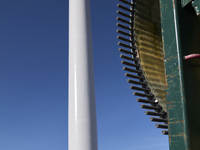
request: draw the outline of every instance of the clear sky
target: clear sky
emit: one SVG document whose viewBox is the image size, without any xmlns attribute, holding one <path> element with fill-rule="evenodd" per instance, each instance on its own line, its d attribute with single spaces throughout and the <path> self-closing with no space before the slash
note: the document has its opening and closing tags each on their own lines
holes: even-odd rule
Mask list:
<svg viewBox="0 0 200 150">
<path fill-rule="evenodd" d="M 3 0 L 0 4 L 0 150 L 68 150 L 67 137 L 67 127 L 68 75 L 68 0 Z M 116 15 L 118 0 L 91 0 L 91 9 L 93 40 L 95 81 L 97 112 L 98 136 L 99 150 L 168 150 L 168 136 L 163 136 L 160 129 L 155 129 L 155 123 L 149 121 L 150 116 L 145 116 L 145 110 L 140 108 L 140 104 L 136 102 L 136 97 L 133 96 L 125 77 L 120 61 L 117 43 L 116 22 L 117 13 Z"/>
</svg>

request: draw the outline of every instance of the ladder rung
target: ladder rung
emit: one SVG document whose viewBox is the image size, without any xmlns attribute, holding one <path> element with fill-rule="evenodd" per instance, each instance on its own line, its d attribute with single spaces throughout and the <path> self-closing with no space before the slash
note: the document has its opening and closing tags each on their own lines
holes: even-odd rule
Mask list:
<svg viewBox="0 0 200 150">
<path fill-rule="evenodd" d="M 162 113 L 150 111 L 145 111 L 146 116 L 147 115 L 158 116 L 165 116 L 166 114 L 167 113 Z"/>
<path fill-rule="evenodd" d="M 134 5 L 129 2 L 125 0 L 118 0 L 120 1 L 131 6 L 132 6 Z"/>
<path fill-rule="evenodd" d="M 120 57 L 125 59 L 130 60 L 137 62 L 138 62 L 138 59 L 136 58 L 129 57 L 125 55 L 121 54 L 120 53 Z"/>
<path fill-rule="evenodd" d="M 168 135 L 168 130 L 162 130 L 162 134 L 164 135 Z"/>
<path fill-rule="evenodd" d="M 160 107 L 154 106 L 141 104 L 140 107 L 145 109 L 149 109 L 160 110 L 162 108 Z"/>
<path fill-rule="evenodd" d="M 128 77 L 137 79 L 144 80 L 144 76 L 139 76 L 128 73 L 125 73 L 125 76 Z"/>
<path fill-rule="evenodd" d="M 131 9 L 124 6 L 120 4 L 119 4 L 116 6 L 124 10 L 132 13 L 134 11 L 132 10 Z"/>
<path fill-rule="evenodd" d="M 119 23 L 117 23 L 117 26 L 127 30 L 132 31 L 132 29 L 131 28 L 126 26 Z"/>
<path fill-rule="evenodd" d="M 155 124 L 156 128 L 161 128 L 168 129 L 168 125 L 164 124 L 156 124 L 156 126 Z"/>
<path fill-rule="evenodd" d="M 132 43 L 134 42 L 129 39 L 125 38 L 121 36 L 117 36 L 118 39 L 121 40 L 122 40 L 126 42 Z"/>
<path fill-rule="evenodd" d="M 128 18 L 132 19 L 132 16 L 129 15 L 123 12 L 118 10 L 117 13 L 118 14 Z"/>
<path fill-rule="evenodd" d="M 118 42 L 118 45 L 121 46 L 125 47 L 126 48 L 135 49 L 135 47 L 125 44 L 121 42 Z"/>
<path fill-rule="evenodd" d="M 150 120 L 156 122 L 167 122 L 167 119 L 159 118 L 151 117 Z"/>
<path fill-rule="evenodd" d="M 138 67 L 139 69 L 140 65 L 131 63 L 123 60 L 122 59 L 121 63 L 128 66 L 137 67 Z"/>
<path fill-rule="evenodd" d="M 132 25 L 132 23 L 131 22 L 126 20 L 119 17 L 115 18 L 119 21 L 120 21 L 127 24 Z"/>
<path fill-rule="evenodd" d="M 137 92 L 133 92 L 133 95 L 144 97 L 153 98 L 155 96 L 151 94 L 146 94 Z"/>
<path fill-rule="evenodd" d="M 124 53 L 134 55 L 132 56 L 137 56 L 137 53 L 135 52 L 133 52 L 120 48 L 119 47 L 119 51 Z M 139 66 L 139 65 L 138 64 L 138 66 Z"/>
<path fill-rule="evenodd" d="M 126 36 L 132 37 L 133 36 L 129 33 L 122 31 L 118 29 L 117 32 L 118 33 L 122 34 Z"/>
<path fill-rule="evenodd" d="M 153 104 L 157 104 L 155 101 L 147 100 L 139 98 L 136 99 L 137 102 L 148 103 Z"/>
<path fill-rule="evenodd" d="M 148 83 L 144 82 L 141 82 L 129 79 L 128 78 L 127 82 L 130 83 L 138 85 L 146 85 Z"/>
<path fill-rule="evenodd" d="M 131 68 L 125 67 L 123 67 L 123 70 L 136 73 L 141 73 L 141 70 L 136 70 Z"/>
<path fill-rule="evenodd" d="M 143 88 L 131 85 L 130 88 L 131 89 L 132 89 L 140 91 L 149 91 L 149 89 L 147 88 Z"/>
</svg>

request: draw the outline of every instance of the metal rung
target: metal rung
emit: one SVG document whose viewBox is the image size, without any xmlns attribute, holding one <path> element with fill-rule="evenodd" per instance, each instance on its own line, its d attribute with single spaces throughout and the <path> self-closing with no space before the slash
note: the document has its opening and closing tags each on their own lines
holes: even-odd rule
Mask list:
<svg viewBox="0 0 200 150">
<path fill-rule="evenodd" d="M 131 63 L 123 60 L 121 62 L 122 64 L 134 67 L 138 67 L 139 69 L 140 65 Z"/>
<path fill-rule="evenodd" d="M 146 116 L 147 115 L 158 116 L 165 116 L 167 114 L 165 113 L 161 113 L 150 111 L 145 111 Z"/>
<path fill-rule="evenodd" d="M 154 106 L 141 104 L 140 107 L 145 109 L 149 109 L 160 110 L 162 108 L 160 107 Z"/>
<path fill-rule="evenodd" d="M 120 1 L 131 6 L 132 6 L 134 5 L 129 2 L 125 0 L 118 0 Z"/>
<path fill-rule="evenodd" d="M 117 32 L 118 33 L 131 37 L 133 36 L 131 34 L 118 29 Z"/>
<path fill-rule="evenodd" d="M 117 23 L 117 26 L 127 30 L 132 31 L 132 28 L 125 26 L 119 23 Z"/>
<path fill-rule="evenodd" d="M 137 79 L 144 80 L 144 76 L 139 76 L 127 73 L 125 73 L 125 76 L 128 77 Z"/>
<path fill-rule="evenodd" d="M 168 125 L 164 124 L 156 124 L 156 126 L 155 124 L 156 128 L 161 128 L 168 129 Z"/>
<path fill-rule="evenodd" d="M 130 15 L 118 10 L 117 13 L 117 14 L 121 15 L 130 19 L 132 19 L 132 15 L 131 17 Z"/>
<path fill-rule="evenodd" d="M 138 102 L 147 103 L 154 104 L 158 104 L 154 101 L 146 100 L 145 99 L 137 98 L 136 101 Z"/>
<path fill-rule="evenodd" d="M 118 45 L 121 46 L 132 49 L 135 49 L 135 47 L 130 46 L 121 42 L 118 42 Z"/>
<path fill-rule="evenodd" d="M 142 88 L 135 86 L 131 85 L 130 88 L 131 89 L 132 89 L 140 91 L 149 91 L 149 89 L 147 88 Z"/>
<path fill-rule="evenodd" d="M 167 120 L 167 113 L 161 108 L 163 107 L 159 105 L 158 100 L 155 99 L 154 95 L 149 87 L 147 81 L 145 81 L 145 75 L 144 77 L 145 71 L 143 74 L 142 67 L 140 64 L 140 59 L 136 56 L 138 56 L 138 51 L 137 53 L 138 48 L 135 40 L 135 30 L 134 25 L 135 17 L 139 17 L 141 19 L 148 16 L 147 15 L 145 11 L 142 15 L 139 11 L 140 7 L 142 8 L 142 12 L 144 8 L 143 4 L 142 6 L 137 6 L 140 2 L 138 3 L 134 0 L 119 0 L 120 4 L 116 5 L 120 8 L 117 12 L 118 16 L 116 19 L 117 19 L 119 23 L 117 23 L 118 28 L 117 33 L 119 33 L 116 39 L 120 39 L 118 44 L 120 48 L 119 51 L 122 52 L 119 56 L 125 60 L 120 61 L 122 62 L 120 63 L 124 64 L 123 70 L 127 71 L 129 73 L 125 73 L 125 77 L 129 77 L 127 81 L 129 83 L 131 83 L 130 88 L 134 90 L 136 90 L 132 93 L 137 96 L 140 96 L 142 98 L 137 98 L 137 101 L 143 103 L 143 104 L 139 106 L 142 108 L 152 110 L 150 111 L 145 111 L 146 116 L 147 115 L 152 115 L 149 120 L 156 122 L 161 123 L 156 125 L 157 128 L 163 128 L 162 134 L 167 135 L 168 135 L 168 130 L 167 132 L 168 125 L 165 123 L 169 122 Z M 147 1 L 142 0 L 142 5 L 143 1 L 145 2 Z"/>
<path fill-rule="evenodd" d="M 142 71 L 141 70 L 137 70 L 126 67 L 123 67 L 123 70 L 136 73 L 141 73 Z"/>
<path fill-rule="evenodd" d="M 131 22 L 126 20 L 119 17 L 115 18 L 119 21 L 123 22 L 124 23 L 128 23 L 126 24 L 132 25 L 132 23 Z"/>
<path fill-rule="evenodd" d="M 151 94 L 146 94 L 137 92 L 133 92 L 133 95 L 144 97 L 153 98 L 155 96 Z"/>
<path fill-rule="evenodd" d="M 168 130 L 163 130 L 162 133 L 164 135 L 168 135 Z"/>
<path fill-rule="evenodd" d="M 124 10 L 132 13 L 133 11 L 131 9 L 124 6 L 120 4 L 119 4 L 116 6 Z"/>
<path fill-rule="evenodd" d="M 143 85 L 143 86 L 148 84 L 145 82 L 141 82 L 129 79 L 128 78 L 127 82 L 130 83 L 138 85 Z"/>
<path fill-rule="evenodd" d="M 159 118 L 151 117 L 150 120 L 156 122 L 167 122 L 167 119 Z"/>
<path fill-rule="evenodd" d="M 138 59 L 136 58 L 129 57 L 125 55 L 121 54 L 120 53 L 120 57 L 125 59 L 130 60 L 137 62 L 138 62 Z"/>
<path fill-rule="evenodd" d="M 120 48 L 119 47 L 119 51 L 124 53 L 129 54 L 136 56 L 137 56 L 137 53 L 135 52 L 133 52 Z M 139 68 L 139 65 L 138 66 Z"/>
<path fill-rule="evenodd" d="M 122 40 L 126 42 L 132 43 L 134 42 L 129 39 L 123 38 L 125 37 L 118 36 L 116 37 L 120 40 Z"/>
</svg>

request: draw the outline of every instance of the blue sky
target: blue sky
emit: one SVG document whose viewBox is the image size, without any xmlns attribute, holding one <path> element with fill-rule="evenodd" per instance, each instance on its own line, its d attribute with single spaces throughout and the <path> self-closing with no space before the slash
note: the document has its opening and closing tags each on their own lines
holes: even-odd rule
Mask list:
<svg viewBox="0 0 200 150">
<path fill-rule="evenodd" d="M 0 5 L 0 106 L 0 150 L 67 150 L 67 126 L 68 64 L 68 0 L 3 0 Z M 95 85 L 96 94 L 98 135 L 99 150 L 161 150 L 168 150 L 168 137 L 161 134 L 161 130 L 155 128 L 155 123 L 149 121 L 149 117 L 144 114 L 145 110 L 140 108 L 140 104 L 136 102 L 136 97 L 133 96 L 125 77 L 120 61 L 117 43 L 116 22 L 117 13 L 116 15 L 118 0 L 91 0 L 91 11 L 94 55 Z"/>
</svg>

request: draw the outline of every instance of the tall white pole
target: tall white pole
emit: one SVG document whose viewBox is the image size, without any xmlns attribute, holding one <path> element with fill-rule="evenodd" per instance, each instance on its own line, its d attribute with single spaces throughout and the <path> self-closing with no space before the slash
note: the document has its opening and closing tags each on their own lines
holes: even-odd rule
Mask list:
<svg viewBox="0 0 200 150">
<path fill-rule="evenodd" d="M 68 89 L 69 93 L 68 102 L 68 150 L 97 150 L 97 136 L 96 113 L 95 95 L 94 82 L 93 59 L 92 40 L 91 28 L 90 7 L 90 0 L 69 0 L 69 84 Z"/>
</svg>

